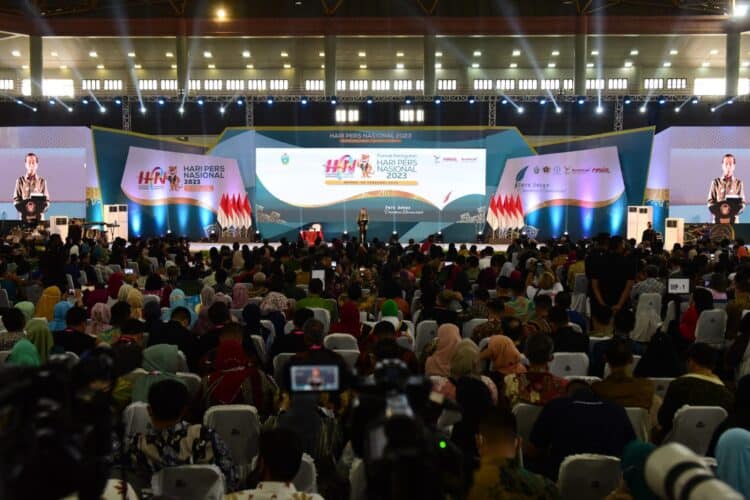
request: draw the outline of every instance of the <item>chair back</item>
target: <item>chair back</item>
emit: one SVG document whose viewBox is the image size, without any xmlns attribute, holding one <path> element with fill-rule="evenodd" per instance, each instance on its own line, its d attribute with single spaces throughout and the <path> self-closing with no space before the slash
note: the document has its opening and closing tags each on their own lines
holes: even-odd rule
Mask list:
<svg viewBox="0 0 750 500">
<path fill-rule="evenodd" d="M 580 454 L 566 457 L 560 465 L 558 485 L 562 499 L 600 500 L 606 497 L 619 486 L 622 475 L 620 467 L 620 459 L 612 456 L 592 454 Z"/>
<path fill-rule="evenodd" d="M 354 370 L 358 357 L 359 359 L 360 354 L 359 350 L 341 349 L 334 349 L 333 351 L 340 355 L 344 360 L 351 370 Z"/>
<path fill-rule="evenodd" d="M 257 353 L 262 364 L 265 366 L 268 361 L 267 355 L 266 346 L 263 339 L 260 335 L 251 335 L 251 339 Z"/>
<path fill-rule="evenodd" d="M 424 320 L 419 323 L 416 328 L 416 338 L 414 351 L 419 358 L 422 359 L 425 347 L 436 337 L 438 326 L 436 321 L 432 320 Z"/>
<path fill-rule="evenodd" d="M 143 300 L 144 308 L 146 304 L 150 302 L 154 302 L 158 304 L 161 302 L 161 298 L 157 295 L 152 294 L 148 294 L 143 296 Z"/>
<path fill-rule="evenodd" d="M 286 366 L 288 362 L 296 353 L 280 353 L 273 358 L 273 362 L 274 378 L 276 382 L 279 386 L 283 386 L 284 375 L 284 371 Z"/>
<path fill-rule="evenodd" d="M 260 424 L 256 407 L 249 405 L 236 405 L 221 405 L 213 406 L 205 412 L 203 421 L 205 425 L 212 427 L 230 449 L 233 462 L 238 466 L 248 465 L 258 452 L 258 443 L 260 431 Z"/>
<path fill-rule="evenodd" d="M 317 473 L 315 464 L 313 458 L 306 453 L 303 453 L 302 460 L 298 471 L 292 482 L 298 491 L 308 493 L 317 493 Z"/>
<path fill-rule="evenodd" d="M 676 412 L 674 416 L 672 429 L 665 439 L 663 443 L 676 442 L 682 444 L 697 454 L 702 456 L 706 454 L 711 440 L 716 429 L 724 420 L 727 416 L 727 412 L 722 407 L 714 406 L 693 406 L 685 405 Z"/>
<path fill-rule="evenodd" d="M 625 409 L 628 417 L 633 427 L 636 436 L 639 440 L 647 442 L 649 441 L 650 433 L 651 429 L 649 412 L 645 409 L 640 407 L 626 407 Z"/>
<path fill-rule="evenodd" d="M 190 371 L 188 366 L 186 357 L 184 353 L 182 351 L 178 350 L 177 352 L 178 360 L 177 368 L 177 372 L 188 372 Z"/>
<path fill-rule="evenodd" d="M 648 378 L 654 383 L 655 393 L 657 395 L 663 399 L 666 393 L 670 383 L 675 379 L 673 378 Z"/>
<path fill-rule="evenodd" d="M 169 498 L 178 498 L 182 500 L 222 500 L 225 492 L 224 476 L 216 465 L 183 465 L 181 466 L 166 467 L 152 476 L 151 483 L 153 494 Z"/>
<path fill-rule="evenodd" d="M 514 406 L 512 410 L 513 413 L 516 418 L 518 429 L 518 435 L 522 438 L 524 442 L 529 442 L 529 437 L 536 421 L 543 408 L 542 406 L 528 404 L 526 403 L 519 403 Z"/>
<path fill-rule="evenodd" d="M 75 286 L 73 278 L 71 274 L 66 274 L 68 273 L 65 274 L 67 285 L 69 290 L 71 289 L 75 289 Z"/>
<path fill-rule="evenodd" d="M 244 320 L 242 315 L 243 309 L 237 308 L 230 308 L 230 312 L 232 316 L 236 319 L 237 322 L 243 325 L 244 325 Z"/>
<path fill-rule="evenodd" d="M 414 350 L 414 342 L 413 337 L 407 336 L 401 336 L 396 338 L 396 343 L 403 348 L 413 352 Z"/>
<path fill-rule="evenodd" d="M 695 334 L 696 342 L 706 343 L 716 348 L 722 349 L 724 345 L 727 320 L 727 312 L 721 309 L 712 309 L 701 312 L 696 325 Z"/>
<path fill-rule="evenodd" d="M 315 318 L 323 323 L 324 327 L 324 333 L 327 334 L 330 330 L 331 317 L 330 313 L 327 309 L 315 307 L 311 307 L 308 309 L 312 310 Z"/>
<path fill-rule="evenodd" d="M 474 318 L 464 323 L 462 330 L 462 338 L 471 338 L 475 328 L 480 325 L 487 322 L 489 320 L 486 318 Z"/>
<path fill-rule="evenodd" d="M 11 351 L 9 350 L 3 350 L 5 351 L 0 351 L 0 365 L 4 364 L 6 360 L 9 356 L 11 353 Z"/>
<path fill-rule="evenodd" d="M 328 349 L 335 350 L 343 349 L 350 350 L 359 350 L 359 346 L 355 337 L 349 334 L 343 333 L 331 333 L 324 338 L 324 347 Z"/>
<path fill-rule="evenodd" d="M 293 321 L 289 320 L 285 323 L 284 330 L 284 334 L 287 334 L 293 331 L 294 329 L 294 325 Z"/>
<path fill-rule="evenodd" d="M 549 366 L 550 373 L 559 377 L 572 376 L 584 376 L 588 375 L 589 359 L 585 353 L 554 353 L 552 361 Z"/>
<path fill-rule="evenodd" d="M 634 329 L 630 334 L 631 339 L 641 342 L 649 342 L 652 337 L 661 323 L 661 295 L 657 293 L 642 293 L 639 297 L 636 309 L 636 321 Z"/>
<path fill-rule="evenodd" d="M 131 437 L 139 433 L 146 433 L 151 427 L 151 422 L 148 410 L 148 403 L 144 402 L 133 402 L 124 409 L 122 416 L 125 434 L 125 442 L 128 443 Z"/>
<path fill-rule="evenodd" d="M 197 396 L 201 389 L 201 378 L 197 375 L 193 373 L 185 372 L 177 372 L 176 374 L 177 378 L 183 382 L 187 386 L 188 390 L 191 400 Z"/>
</svg>

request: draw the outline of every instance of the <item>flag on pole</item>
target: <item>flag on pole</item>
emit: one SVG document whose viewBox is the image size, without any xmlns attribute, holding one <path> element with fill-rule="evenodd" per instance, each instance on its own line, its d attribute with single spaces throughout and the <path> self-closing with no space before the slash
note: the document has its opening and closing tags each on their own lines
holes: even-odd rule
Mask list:
<svg viewBox="0 0 750 500">
<path fill-rule="evenodd" d="M 493 194 L 490 198 L 489 206 L 488 207 L 486 217 L 486 221 L 487 223 L 493 231 L 497 229 L 498 223 L 496 212 L 496 199 Z"/>
</svg>

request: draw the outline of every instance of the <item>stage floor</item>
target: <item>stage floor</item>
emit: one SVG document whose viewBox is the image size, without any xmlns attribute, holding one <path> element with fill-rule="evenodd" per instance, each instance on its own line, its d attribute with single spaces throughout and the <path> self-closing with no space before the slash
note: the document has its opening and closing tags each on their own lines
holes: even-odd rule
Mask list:
<svg viewBox="0 0 750 500">
<path fill-rule="evenodd" d="M 231 247 L 232 243 L 210 243 L 194 241 L 190 241 L 190 248 L 191 252 L 197 252 L 208 251 L 213 247 L 219 248 L 223 245 L 228 245 Z M 503 252 L 507 250 L 508 244 L 490 244 L 470 243 L 466 243 L 455 243 L 456 248 L 460 248 L 461 244 L 465 244 L 469 249 L 472 245 L 476 245 L 480 250 L 488 246 L 492 247 L 495 252 Z M 248 245 L 248 247 L 252 249 L 264 245 L 258 241 L 257 243 L 240 243 L 240 245 Z M 440 243 L 439 245 L 445 250 L 447 250 L 449 245 L 448 243 Z M 279 246 L 279 242 L 269 242 L 270 246 L 276 248 Z"/>
</svg>

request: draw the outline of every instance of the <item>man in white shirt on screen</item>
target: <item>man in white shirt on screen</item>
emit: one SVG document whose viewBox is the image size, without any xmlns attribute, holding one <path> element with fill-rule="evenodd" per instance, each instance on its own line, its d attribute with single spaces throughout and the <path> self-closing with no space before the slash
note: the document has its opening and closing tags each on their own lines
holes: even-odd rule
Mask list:
<svg viewBox="0 0 750 500">
<path fill-rule="evenodd" d="M 35 153 L 31 152 L 25 156 L 25 163 L 26 175 L 17 178 L 13 197 L 14 205 L 20 213 L 24 213 L 23 206 L 24 202 L 30 199 L 33 194 L 40 194 L 44 196 L 46 201 L 40 212 L 43 213 L 48 209 L 50 203 L 46 180 L 37 174 L 39 159 Z"/>
</svg>

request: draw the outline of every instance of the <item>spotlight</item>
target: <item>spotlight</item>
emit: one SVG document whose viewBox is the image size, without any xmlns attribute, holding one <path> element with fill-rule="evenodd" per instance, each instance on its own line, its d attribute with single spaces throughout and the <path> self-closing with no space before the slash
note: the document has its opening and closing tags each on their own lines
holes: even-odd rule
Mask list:
<svg viewBox="0 0 750 500">
<path fill-rule="evenodd" d="M 348 230 L 344 230 L 343 233 L 344 236 L 348 236 Z"/>
<path fill-rule="evenodd" d="M 147 108 L 143 105 L 141 105 L 140 110 L 141 114 L 146 114 L 147 110 Z"/>
<path fill-rule="evenodd" d="M 74 111 L 73 107 L 68 107 L 67 110 L 72 113 Z"/>
<path fill-rule="evenodd" d="M 236 102 L 238 106 L 242 106 L 244 103 L 243 99 L 242 98 L 238 98 Z"/>
<path fill-rule="evenodd" d="M 23 103 L 23 101 L 19 100 L 14 101 L 16 102 L 16 104 L 22 105 Z"/>
<path fill-rule="evenodd" d="M 645 104 L 644 104 L 639 108 L 641 114 L 646 113 L 647 109 L 647 105 Z"/>
<path fill-rule="evenodd" d="M 558 104 L 555 109 L 555 111 L 557 114 L 561 114 L 563 110 Z"/>
<path fill-rule="evenodd" d="M 659 96 L 658 98 L 658 102 L 660 105 L 664 105 L 666 102 L 666 98 L 663 96 Z"/>
<path fill-rule="evenodd" d="M 55 105 L 55 100 L 53 99 L 49 99 L 48 103 L 52 106 Z"/>
<path fill-rule="evenodd" d="M 410 105 L 408 104 L 412 104 L 413 100 L 414 99 L 410 96 L 407 96 L 405 99 L 405 104 Z"/>
<path fill-rule="evenodd" d="M 120 105 L 122 104 L 122 99 L 120 97 L 116 97 L 114 100 L 115 104 L 119 106 Z"/>
<path fill-rule="evenodd" d="M 82 104 L 87 105 L 89 103 L 88 99 L 85 98 L 81 100 Z"/>
<path fill-rule="evenodd" d="M 274 100 L 273 96 L 268 96 L 266 101 L 268 105 L 272 105 L 274 101 Z"/>
<path fill-rule="evenodd" d="M 540 97 L 538 101 L 540 105 L 544 106 L 547 102 L 546 98 L 544 97 Z"/>
<path fill-rule="evenodd" d="M 203 106 L 205 102 L 205 98 L 203 97 L 198 97 L 196 101 L 199 106 Z"/>
<path fill-rule="evenodd" d="M 100 106 L 99 110 L 102 114 L 106 113 L 107 110 L 104 106 Z"/>
<path fill-rule="evenodd" d="M 167 229 L 166 233 L 167 235 L 171 235 L 172 234 L 172 230 L 171 229 Z"/>
<path fill-rule="evenodd" d="M 506 105 L 508 102 L 509 101 L 505 98 L 504 97 L 501 101 L 501 104 Z"/>
<path fill-rule="evenodd" d="M 372 96 L 368 96 L 366 99 L 366 103 L 368 104 L 372 104 L 374 101 L 373 97 Z"/>
<path fill-rule="evenodd" d="M 734 103 L 733 99 L 729 99 L 726 103 L 728 105 L 730 105 Z"/>
<path fill-rule="evenodd" d="M 178 109 L 178 111 L 180 114 L 184 114 L 185 108 L 181 105 Z"/>
<path fill-rule="evenodd" d="M 712 113 L 716 111 L 716 108 L 715 107 L 711 107 L 710 109 L 710 113 L 711 111 Z"/>
<path fill-rule="evenodd" d="M 691 103 L 694 104 L 698 104 L 699 102 L 699 97 L 695 96 L 693 98 L 692 96 Z"/>
<path fill-rule="evenodd" d="M 476 102 L 476 98 L 474 96 L 470 96 L 468 99 L 469 104 L 474 104 Z"/>
<path fill-rule="evenodd" d="M 517 109 L 517 113 L 519 114 L 523 114 L 525 110 L 523 106 L 518 106 Z"/>
<path fill-rule="evenodd" d="M 308 103 L 308 98 L 306 97 L 301 97 L 300 102 L 303 105 L 307 105 Z"/>
<path fill-rule="evenodd" d="M 630 96 L 625 96 L 623 99 L 624 104 L 627 105 L 631 104 L 632 100 Z"/>
<path fill-rule="evenodd" d="M 225 108 L 224 106 L 220 106 L 219 111 L 221 115 L 222 113 L 222 116 L 225 112 Z"/>
<path fill-rule="evenodd" d="M 162 97 L 159 97 L 157 101 L 157 103 L 161 106 L 165 105 L 166 101 L 166 99 Z"/>
<path fill-rule="evenodd" d="M 434 103 L 437 105 L 441 104 L 441 97 L 437 96 L 435 96 L 434 99 Z"/>
<path fill-rule="evenodd" d="M 586 101 L 586 97 L 584 96 L 579 96 L 577 99 L 577 103 L 580 105 L 584 104 Z"/>
<path fill-rule="evenodd" d="M 32 112 L 37 112 L 37 108 L 35 107 L 31 109 L 34 111 Z"/>
<path fill-rule="evenodd" d="M 596 114 L 601 114 L 605 111 L 604 110 L 603 106 L 599 105 L 597 105 L 597 107 L 595 109 Z"/>
<path fill-rule="evenodd" d="M 681 109 L 681 108 L 682 107 L 678 106 L 676 107 L 675 108 L 675 113 L 679 113 Z"/>
<path fill-rule="evenodd" d="M 337 103 L 337 98 L 336 96 L 332 96 L 330 99 L 330 104 L 332 105 L 336 105 Z"/>
</svg>

